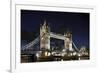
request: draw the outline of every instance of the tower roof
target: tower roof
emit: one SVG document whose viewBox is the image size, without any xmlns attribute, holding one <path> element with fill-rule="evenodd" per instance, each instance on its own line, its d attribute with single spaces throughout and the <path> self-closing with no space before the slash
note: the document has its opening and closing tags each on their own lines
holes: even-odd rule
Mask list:
<svg viewBox="0 0 100 73">
<path fill-rule="evenodd" d="M 42 25 L 46 26 L 47 23 L 46 20 L 44 20 L 44 24 Z"/>
</svg>

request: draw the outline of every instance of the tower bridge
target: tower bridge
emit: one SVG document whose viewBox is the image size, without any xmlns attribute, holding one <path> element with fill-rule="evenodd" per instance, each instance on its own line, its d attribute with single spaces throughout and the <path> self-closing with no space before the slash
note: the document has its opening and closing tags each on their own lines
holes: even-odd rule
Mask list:
<svg viewBox="0 0 100 73">
<path fill-rule="evenodd" d="M 43 49 L 41 48 L 45 49 L 43 48 L 48 49 L 50 49 L 50 38 L 54 38 L 59 39 L 64 41 L 64 48 L 71 51 L 73 50 L 72 47 L 72 34 L 69 32 L 64 33 L 63 35 L 61 34 L 60 34 L 53 32 L 50 31 L 50 28 L 47 24 L 45 20 L 44 24 L 40 27 L 40 48 Z"/>
<path fill-rule="evenodd" d="M 35 46 L 35 44 L 40 43 L 40 49 L 43 49 L 41 48 L 50 50 L 50 38 L 54 38 L 59 39 L 64 41 L 64 49 L 68 50 L 73 51 L 73 50 L 79 52 L 79 50 L 75 44 L 72 40 L 72 34 L 69 32 L 64 33 L 64 35 L 53 32 L 50 31 L 50 28 L 47 24 L 45 20 L 44 23 L 40 28 L 40 35 L 35 39 L 33 41 L 22 47 L 23 51 L 25 49 L 33 49 L 31 48 Z M 74 48 L 72 46 L 73 44 Z"/>
<path fill-rule="evenodd" d="M 44 53 L 46 57 L 47 56 L 50 56 L 50 50 L 52 50 L 52 48 L 50 46 L 50 39 L 53 38 L 57 39 L 62 40 L 64 41 L 63 48 L 59 47 L 63 50 L 61 51 L 59 50 L 55 52 L 53 51 L 51 52 L 54 58 L 53 60 L 56 59 L 57 57 L 55 59 L 55 55 L 56 56 L 60 56 L 61 59 L 63 55 L 63 59 L 70 58 L 68 59 L 73 59 L 72 55 L 73 55 L 76 57 L 74 57 L 76 60 L 78 55 L 79 60 L 81 55 L 82 57 L 83 54 L 87 54 L 87 55 L 89 54 L 85 52 L 84 48 L 81 50 L 79 50 L 72 39 L 72 33 L 68 32 L 66 32 L 63 34 L 61 34 L 53 32 L 50 31 L 50 27 L 47 25 L 46 20 L 42 26 L 40 26 L 40 35 L 31 42 L 24 46 L 23 46 L 21 50 L 23 51 L 21 54 L 25 53 L 27 55 L 32 54 L 37 56 L 37 59 L 40 55 L 42 51 L 42 56 L 41 54 L 42 58 Z M 36 46 L 39 45 L 39 51 L 34 51 L 34 49 L 37 49 Z M 64 54 L 65 56 L 67 52 L 67 57 L 64 57 Z M 49 50 L 48 54 L 47 51 L 47 50 Z M 76 55 L 77 53 L 77 56 L 75 56 Z M 52 59 L 51 57 L 50 59 Z"/>
</svg>

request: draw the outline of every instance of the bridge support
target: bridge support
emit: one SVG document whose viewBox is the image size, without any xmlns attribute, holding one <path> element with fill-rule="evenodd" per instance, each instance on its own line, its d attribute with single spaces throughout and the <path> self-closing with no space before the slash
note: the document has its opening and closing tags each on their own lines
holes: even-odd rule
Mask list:
<svg viewBox="0 0 100 73">
<path fill-rule="evenodd" d="M 64 45 L 66 50 L 71 51 L 73 51 L 72 46 L 72 34 L 69 32 L 68 32 L 63 35 L 66 37 L 64 41 Z"/>
<path fill-rule="evenodd" d="M 50 48 L 50 29 L 47 24 L 45 20 L 44 23 L 40 28 L 40 49 L 43 50 L 49 50 Z"/>
</svg>

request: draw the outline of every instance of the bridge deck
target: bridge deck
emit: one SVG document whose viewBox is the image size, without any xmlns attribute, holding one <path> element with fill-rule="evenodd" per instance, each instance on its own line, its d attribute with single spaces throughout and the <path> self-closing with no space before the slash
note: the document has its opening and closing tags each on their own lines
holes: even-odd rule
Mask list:
<svg viewBox="0 0 100 73">
<path fill-rule="evenodd" d="M 65 36 L 60 34 L 55 34 L 57 33 L 50 32 L 50 37 L 57 38 L 58 39 L 65 40 Z"/>
</svg>

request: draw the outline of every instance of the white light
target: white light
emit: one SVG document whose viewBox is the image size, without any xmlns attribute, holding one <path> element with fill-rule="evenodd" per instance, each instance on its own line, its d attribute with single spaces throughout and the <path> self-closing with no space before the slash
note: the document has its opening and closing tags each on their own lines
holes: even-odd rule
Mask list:
<svg viewBox="0 0 100 73">
<path fill-rule="evenodd" d="M 43 40 L 43 36 L 41 39 Z"/>
<path fill-rule="evenodd" d="M 70 53 L 71 56 L 74 54 Z"/>
<path fill-rule="evenodd" d="M 45 56 L 48 56 L 48 54 L 49 53 L 45 52 Z"/>
<path fill-rule="evenodd" d="M 55 56 L 61 56 L 61 54 L 55 54 Z"/>
<path fill-rule="evenodd" d="M 55 52 L 52 52 L 52 56 L 54 53 Z"/>
<path fill-rule="evenodd" d="M 54 53 L 56 52 L 52 52 L 52 55 L 56 54 Z"/>
<path fill-rule="evenodd" d="M 64 54 L 66 53 L 62 53 L 62 56 L 66 55 Z"/>
<path fill-rule="evenodd" d="M 74 52 L 73 54 L 75 57 L 76 53 L 76 52 Z"/>
<path fill-rule="evenodd" d="M 65 52 L 67 50 L 64 49 L 61 51 Z"/>
<path fill-rule="evenodd" d="M 78 54 L 79 57 L 82 55 Z"/>
<path fill-rule="evenodd" d="M 48 52 L 48 56 L 52 55 L 50 54 L 52 53 Z"/>
<path fill-rule="evenodd" d="M 39 53 L 36 53 L 36 57 L 38 58 L 39 57 Z"/>
</svg>

